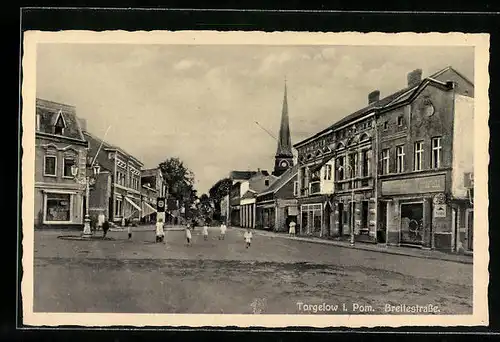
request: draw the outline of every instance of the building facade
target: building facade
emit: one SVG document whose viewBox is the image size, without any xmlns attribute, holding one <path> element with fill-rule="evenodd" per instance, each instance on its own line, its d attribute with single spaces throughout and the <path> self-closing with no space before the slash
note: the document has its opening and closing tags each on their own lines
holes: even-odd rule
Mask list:
<svg viewBox="0 0 500 342">
<path fill-rule="evenodd" d="M 141 170 L 141 222 L 156 222 L 156 201 L 158 197 L 167 197 L 166 184 L 159 166 L 158 168 L 145 169 Z"/>
<path fill-rule="evenodd" d="M 85 185 L 77 180 L 84 178 L 86 174 L 87 154 L 87 144 L 82 133 L 77 117 L 75 107 L 68 105 L 36 98 L 35 153 L 35 205 L 34 209 L 35 219 L 35 226 L 39 228 L 76 228 L 81 229 L 83 225 L 85 201 Z M 71 169 L 73 165 L 77 165 L 77 175 L 73 175 Z"/>
<path fill-rule="evenodd" d="M 240 227 L 255 228 L 256 224 L 256 198 L 259 193 L 268 189 L 278 178 L 277 176 L 271 175 L 265 170 L 258 170 L 249 180 L 241 182 L 240 189 Z"/>
<path fill-rule="evenodd" d="M 473 213 L 471 206 L 471 186 L 473 158 L 472 148 L 463 137 L 466 127 L 473 127 L 473 84 L 452 68 L 448 67 L 422 80 L 422 71 L 418 69 L 408 74 L 406 87 L 395 93 L 380 99 L 380 92 L 376 90 L 368 95 L 368 106 L 346 117 L 310 138 L 295 145 L 299 151 L 299 199 L 302 226 L 300 232 L 304 234 L 327 235 L 340 237 L 354 235 L 355 240 L 447 250 L 471 249 Z M 327 181 L 333 166 L 333 187 Z"/>
<path fill-rule="evenodd" d="M 297 180 L 298 164 L 286 170 L 277 180 L 274 181 L 268 189 L 261 191 L 255 196 L 255 221 L 254 228 L 274 231 L 279 232 L 286 232 L 291 221 L 298 223 L 297 192 L 298 192 Z"/>
<path fill-rule="evenodd" d="M 106 188 L 96 188 L 90 198 L 96 200 L 89 203 L 89 211 L 95 215 L 102 212 L 110 222 L 121 225 L 124 221 L 139 221 L 141 216 L 141 170 L 143 163 L 122 149 L 112 145 L 104 141 L 85 130 L 84 135 L 89 144 L 89 149 L 88 153 L 91 158 L 95 158 L 97 163 L 110 174 L 103 176 L 99 175 L 98 178 L 104 177 L 108 178 Z"/>
</svg>

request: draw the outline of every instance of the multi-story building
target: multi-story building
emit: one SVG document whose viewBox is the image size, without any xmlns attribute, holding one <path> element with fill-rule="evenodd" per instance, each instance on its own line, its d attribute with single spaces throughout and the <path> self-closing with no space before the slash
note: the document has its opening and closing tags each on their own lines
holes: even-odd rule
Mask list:
<svg viewBox="0 0 500 342">
<path fill-rule="evenodd" d="M 256 200 L 257 194 L 269 188 L 271 184 L 275 182 L 278 177 L 271 175 L 265 170 L 259 170 L 248 180 L 242 181 L 240 184 L 240 226 L 243 227 L 255 228 L 256 222 Z"/>
<path fill-rule="evenodd" d="M 240 206 L 240 201 L 242 196 L 248 189 L 248 181 L 251 177 L 257 173 L 256 171 L 231 171 L 229 177 L 232 181 L 232 185 L 229 192 L 229 211 L 228 215 L 231 226 L 240 226 L 241 219 Z"/>
<path fill-rule="evenodd" d="M 460 235 L 463 241 L 473 234 L 471 230 L 466 228 L 472 220 L 470 204 L 470 185 L 463 180 L 471 178 L 473 154 L 462 133 L 473 124 L 473 84 L 452 68 L 448 67 L 424 79 L 419 69 L 408 74 L 406 87 L 381 99 L 378 89 L 368 94 L 368 106 L 347 116 L 319 133 L 295 145 L 299 152 L 299 198 L 301 222 L 300 233 L 339 236 L 354 235 L 355 239 L 401 245 L 414 245 L 430 248 L 453 250 L 459 245 Z"/>
<path fill-rule="evenodd" d="M 89 150 L 88 154 L 98 162 L 102 169 L 106 170 L 110 173 L 98 176 L 98 182 L 100 177 L 106 177 L 106 187 L 96 188 L 91 196 L 90 208 L 89 211 L 97 213 L 104 212 L 106 217 L 112 222 L 119 224 L 123 223 L 123 219 L 131 221 L 138 221 L 141 216 L 141 170 L 143 163 L 122 149 L 112 145 L 104 141 L 90 133 L 85 129 L 83 133 L 89 144 Z M 95 202 L 91 200 L 95 198 Z"/>
<path fill-rule="evenodd" d="M 55 227 L 62 228 L 76 228 L 81 229 L 83 225 L 85 201 L 85 186 L 76 180 L 86 176 L 87 150 L 88 145 L 85 140 L 77 118 L 75 107 L 65 104 L 40 99 L 36 99 L 35 152 L 35 226 L 39 228 Z M 77 166 L 77 173 L 73 175 L 72 166 Z"/>
</svg>

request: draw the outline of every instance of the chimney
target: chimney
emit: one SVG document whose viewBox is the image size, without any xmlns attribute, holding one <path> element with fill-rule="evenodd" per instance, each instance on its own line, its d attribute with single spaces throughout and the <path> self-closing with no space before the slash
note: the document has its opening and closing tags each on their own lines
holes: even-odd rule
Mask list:
<svg viewBox="0 0 500 342">
<path fill-rule="evenodd" d="M 407 77 L 408 87 L 412 87 L 417 85 L 421 82 L 422 78 L 422 69 L 416 69 L 409 73 L 408 73 Z"/>
<path fill-rule="evenodd" d="M 378 90 L 376 90 L 369 93 L 368 98 L 368 103 L 369 105 L 375 102 L 379 101 L 380 97 L 380 91 Z"/>
<path fill-rule="evenodd" d="M 82 118 L 78 118 L 79 124 L 82 131 L 87 131 L 87 120 Z"/>
</svg>

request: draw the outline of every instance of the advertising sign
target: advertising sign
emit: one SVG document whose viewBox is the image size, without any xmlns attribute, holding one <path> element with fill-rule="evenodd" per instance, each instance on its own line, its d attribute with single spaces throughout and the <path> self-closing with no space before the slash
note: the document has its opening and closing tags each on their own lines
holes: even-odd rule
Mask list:
<svg viewBox="0 0 500 342">
<path fill-rule="evenodd" d="M 165 198 L 163 197 L 158 197 L 157 200 L 157 211 L 160 212 L 165 212 Z"/>
</svg>

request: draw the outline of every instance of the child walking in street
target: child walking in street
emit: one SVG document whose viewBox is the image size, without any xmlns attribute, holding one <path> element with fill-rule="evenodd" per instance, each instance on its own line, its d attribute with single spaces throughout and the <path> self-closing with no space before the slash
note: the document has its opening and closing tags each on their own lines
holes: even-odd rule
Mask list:
<svg viewBox="0 0 500 342">
<path fill-rule="evenodd" d="M 103 231 L 103 239 L 105 238 L 109 229 L 109 221 L 107 220 L 106 219 L 103 223 L 102 227 Z"/>
<path fill-rule="evenodd" d="M 225 239 L 225 235 L 227 227 L 226 226 L 224 222 L 223 222 L 220 227 L 220 233 L 219 240 L 223 240 Z"/>
<path fill-rule="evenodd" d="M 250 229 L 247 229 L 247 230 L 244 235 L 245 243 L 246 248 L 249 248 L 251 244 L 252 235 L 252 231 L 251 233 Z"/>
<path fill-rule="evenodd" d="M 208 239 L 208 227 L 206 223 L 205 223 L 203 227 L 203 232 L 204 240 L 207 241 Z"/>
<path fill-rule="evenodd" d="M 132 226 L 129 224 L 127 231 L 128 229 L 128 239 L 130 240 L 132 237 Z"/>
<path fill-rule="evenodd" d="M 188 247 L 191 246 L 191 238 L 192 238 L 190 229 L 189 224 L 188 224 L 185 231 L 186 232 L 186 236 L 187 244 Z"/>
</svg>

